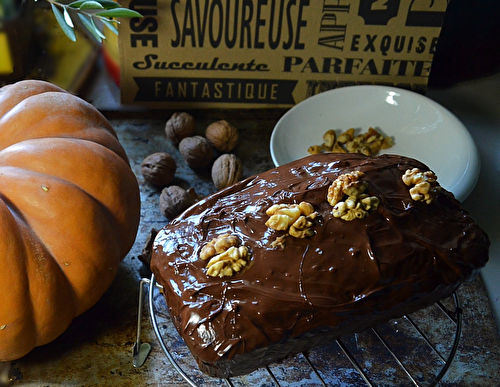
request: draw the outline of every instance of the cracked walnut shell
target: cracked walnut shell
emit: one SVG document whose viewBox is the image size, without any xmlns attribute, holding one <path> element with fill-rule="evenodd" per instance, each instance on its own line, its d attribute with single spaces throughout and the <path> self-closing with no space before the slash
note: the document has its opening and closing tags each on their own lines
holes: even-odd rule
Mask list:
<svg viewBox="0 0 500 387">
<path fill-rule="evenodd" d="M 220 120 L 209 125 L 206 129 L 205 136 L 213 145 L 218 151 L 223 152 L 228 152 L 232 151 L 235 147 L 237 143 L 239 135 L 237 129 L 231 124 L 224 120 Z"/>
</svg>

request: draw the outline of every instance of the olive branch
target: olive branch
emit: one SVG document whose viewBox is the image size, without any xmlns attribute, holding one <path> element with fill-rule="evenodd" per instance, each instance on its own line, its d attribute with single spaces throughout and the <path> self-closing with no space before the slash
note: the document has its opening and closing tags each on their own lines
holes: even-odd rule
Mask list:
<svg viewBox="0 0 500 387">
<path fill-rule="evenodd" d="M 100 43 L 105 37 L 99 24 L 104 26 L 114 33 L 118 34 L 117 26 L 120 22 L 114 18 L 125 18 L 142 17 L 142 15 L 136 11 L 121 7 L 117 2 L 110 0 L 77 0 L 67 4 L 61 3 L 55 0 L 47 0 L 50 4 L 55 17 L 62 30 L 71 41 L 76 41 L 75 26 L 73 22 L 73 17 L 77 16 L 87 31 Z"/>
</svg>

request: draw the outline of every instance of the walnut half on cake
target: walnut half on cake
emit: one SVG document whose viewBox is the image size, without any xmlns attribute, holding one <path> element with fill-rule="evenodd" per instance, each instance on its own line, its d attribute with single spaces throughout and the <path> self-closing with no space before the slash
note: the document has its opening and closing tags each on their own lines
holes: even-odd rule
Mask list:
<svg viewBox="0 0 500 387">
<path fill-rule="evenodd" d="M 151 268 L 158 282 L 163 286 L 167 304 L 174 324 L 204 372 L 212 376 L 225 377 L 243 374 L 348 333 L 357 332 L 428 306 L 452 294 L 462 282 L 472 279 L 487 262 L 489 239 L 451 194 L 439 186 L 437 178 L 427 166 L 415 160 L 394 155 L 366 156 L 355 154 L 322 154 L 308 157 L 244 180 L 197 203 L 159 232 L 154 243 Z"/>
</svg>

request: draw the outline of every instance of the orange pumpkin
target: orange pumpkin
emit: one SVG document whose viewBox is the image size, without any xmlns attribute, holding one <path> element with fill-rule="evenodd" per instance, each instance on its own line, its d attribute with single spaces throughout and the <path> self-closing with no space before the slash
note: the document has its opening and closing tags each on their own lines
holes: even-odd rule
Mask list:
<svg viewBox="0 0 500 387">
<path fill-rule="evenodd" d="M 40 81 L 22 81 L 0 89 L 0 236 L 0 361 L 8 361 L 22 357 L 34 348 L 52 341 L 63 332 L 74 318 L 87 310 L 97 302 L 113 281 L 119 265 L 134 243 L 138 227 L 140 214 L 140 198 L 137 180 L 129 165 L 128 159 L 112 127 L 102 114 L 90 104 L 54 85 Z"/>
</svg>

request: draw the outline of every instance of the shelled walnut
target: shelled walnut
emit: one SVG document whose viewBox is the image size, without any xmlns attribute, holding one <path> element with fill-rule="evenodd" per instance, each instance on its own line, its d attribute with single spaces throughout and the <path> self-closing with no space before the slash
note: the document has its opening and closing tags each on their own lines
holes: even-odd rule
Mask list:
<svg viewBox="0 0 500 387">
<path fill-rule="evenodd" d="M 440 191 L 440 187 L 437 182 L 437 176 L 431 171 L 422 172 L 419 168 L 413 168 L 406 171 L 402 178 L 403 182 L 408 186 L 411 187 L 409 191 L 412 199 L 416 201 L 423 201 L 428 204 L 429 204 L 436 198 Z"/>
<path fill-rule="evenodd" d="M 159 231 L 154 228 L 152 228 L 146 238 L 140 255 L 138 255 L 138 259 L 144 264 L 148 267 L 150 266 L 151 257 L 153 249 L 154 240 L 158 232 Z"/>
<path fill-rule="evenodd" d="M 173 144 L 178 145 L 183 138 L 192 136 L 195 131 L 195 120 L 193 116 L 188 113 L 184 112 L 175 112 L 170 118 L 167 122 L 165 128 L 165 132 L 166 136 Z"/>
<path fill-rule="evenodd" d="M 220 120 L 209 125 L 206 129 L 205 136 L 213 145 L 218 151 L 223 152 L 228 152 L 232 151 L 235 147 L 237 143 L 239 135 L 237 129 L 232 125 L 228 122 L 224 120 Z"/>
<path fill-rule="evenodd" d="M 213 182 L 215 186 L 218 190 L 225 188 L 235 183 L 241 179 L 243 170 L 241 162 L 239 158 L 233 154 L 224 154 L 216 159 L 212 167 L 211 174 Z"/>
<path fill-rule="evenodd" d="M 266 213 L 269 217 L 265 224 L 268 227 L 278 231 L 287 231 L 287 235 L 278 237 L 271 245 L 273 247 L 284 247 L 285 238 L 289 235 L 296 238 L 303 238 L 315 236 L 314 230 L 312 229 L 313 223 L 312 221 L 316 218 L 318 214 L 310 203 L 306 202 L 302 202 L 298 204 L 274 204 L 266 210 Z"/>
<path fill-rule="evenodd" d="M 195 168 L 201 168 L 208 167 L 212 161 L 214 156 L 212 147 L 210 142 L 204 137 L 196 135 L 198 136 L 187 137 L 181 140 L 179 144 L 179 151 L 184 158 L 186 162 L 190 167 Z"/>
<path fill-rule="evenodd" d="M 364 192 L 368 187 L 368 182 L 361 180 L 365 175 L 360 171 L 354 171 L 339 176 L 328 189 L 327 200 L 333 208 L 332 213 L 334 217 L 348 221 L 363 218 L 369 215 L 369 211 L 377 209 L 379 204 L 379 199 L 374 196 L 370 196 Z"/>
<path fill-rule="evenodd" d="M 145 180 L 146 181 L 154 185 L 161 186 L 166 186 L 173 181 L 177 166 L 172 156 L 167 153 L 161 152 L 156 152 L 146 157 L 141 164 L 141 172 Z"/>
<path fill-rule="evenodd" d="M 223 234 L 213 239 L 204 246 L 200 251 L 199 258 L 205 261 L 209 260 L 206 266 L 208 275 L 214 277 L 218 276 L 219 277 L 231 276 L 242 269 L 247 263 L 250 257 L 249 249 L 246 246 L 242 245 L 240 240 L 236 235 L 228 234 Z"/>
<path fill-rule="evenodd" d="M 355 129 L 351 128 L 343 132 L 337 137 L 336 133 L 333 129 L 326 131 L 323 137 L 324 142 L 320 145 L 313 145 L 308 148 L 308 153 L 312 154 L 327 153 L 361 153 L 367 155 L 376 155 L 380 150 L 387 149 L 394 145 L 393 137 L 385 136 L 373 128 L 371 126 L 366 133 L 355 136 Z"/>
</svg>

